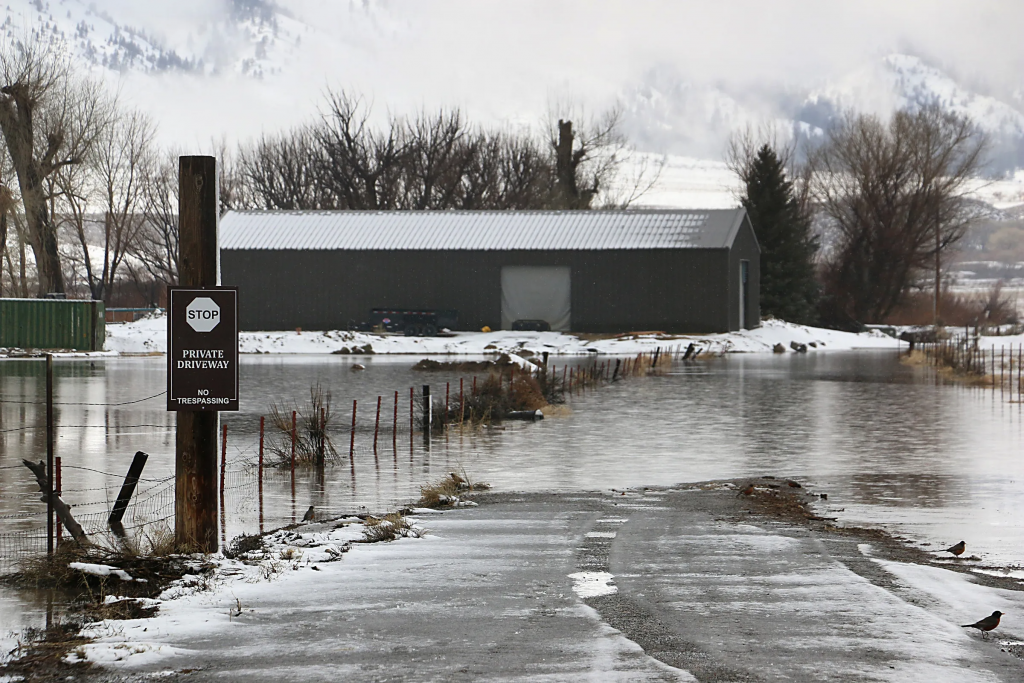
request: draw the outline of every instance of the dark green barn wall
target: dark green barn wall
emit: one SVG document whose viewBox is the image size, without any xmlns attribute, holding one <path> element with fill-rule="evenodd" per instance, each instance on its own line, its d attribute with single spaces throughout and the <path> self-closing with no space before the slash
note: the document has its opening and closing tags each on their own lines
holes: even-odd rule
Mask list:
<svg viewBox="0 0 1024 683">
<path fill-rule="evenodd" d="M 252 330 L 302 329 L 316 330 L 339 329 L 368 319 L 371 307 L 452 308 L 459 311 L 461 329 L 500 328 L 501 298 L 500 271 L 506 265 L 568 265 L 572 272 L 572 330 L 580 332 L 618 332 L 636 330 L 662 330 L 670 332 L 720 332 L 730 330 L 730 273 L 733 261 L 728 250 L 671 249 L 667 250 L 537 251 L 341 251 L 293 250 L 223 250 L 221 257 L 223 284 L 239 286 L 241 329 Z M 756 284 L 756 243 L 750 273 Z M 751 291 L 756 306 L 756 286 Z"/>
</svg>

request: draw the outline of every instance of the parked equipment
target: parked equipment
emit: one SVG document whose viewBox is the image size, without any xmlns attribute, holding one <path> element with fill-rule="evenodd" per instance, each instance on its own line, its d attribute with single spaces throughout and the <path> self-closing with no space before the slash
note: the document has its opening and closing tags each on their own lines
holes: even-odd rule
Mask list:
<svg viewBox="0 0 1024 683">
<path fill-rule="evenodd" d="M 454 310 L 408 309 L 374 308 L 371 312 L 369 327 L 372 330 L 396 333 L 403 333 L 407 336 L 436 336 L 440 330 L 457 328 L 458 312 Z"/>
<path fill-rule="evenodd" d="M 550 324 L 544 320 L 525 320 L 522 319 L 513 321 L 512 328 L 513 331 L 550 331 L 551 329 Z"/>
</svg>

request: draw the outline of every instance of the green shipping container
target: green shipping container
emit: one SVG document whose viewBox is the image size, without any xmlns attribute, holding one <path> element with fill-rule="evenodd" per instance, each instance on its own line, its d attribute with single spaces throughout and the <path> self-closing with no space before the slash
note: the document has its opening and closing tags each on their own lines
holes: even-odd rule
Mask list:
<svg viewBox="0 0 1024 683">
<path fill-rule="evenodd" d="M 6 348 L 61 349 L 81 351 L 102 351 L 105 338 L 105 307 L 101 301 L 36 299 L 0 299 L 0 347 Z"/>
</svg>

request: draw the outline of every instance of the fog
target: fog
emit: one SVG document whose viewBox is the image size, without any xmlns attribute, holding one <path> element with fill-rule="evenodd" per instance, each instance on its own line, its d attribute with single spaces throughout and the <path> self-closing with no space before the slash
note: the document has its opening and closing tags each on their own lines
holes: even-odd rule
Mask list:
<svg viewBox="0 0 1024 683">
<path fill-rule="evenodd" d="M 314 115 L 326 87 L 360 92 L 374 102 L 379 115 L 447 105 L 463 107 L 475 121 L 536 125 L 552 100 L 570 97 L 596 110 L 629 95 L 657 69 L 694 87 L 716 87 L 750 103 L 757 116 L 771 117 L 780 92 L 799 94 L 840 81 L 897 50 L 918 55 L 981 92 L 1024 107 L 1024 94 L 1019 77 L 1024 65 L 1019 29 L 1024 23 L 1024 3 L 990 0 L 971 2 L 927 0 L 822 2 L 818 0 L 609 2 L 546 0 L 440 2 L 436 0 L 293 0 L 277 4 L 237 2 L 98 0 L 95 4 L 123 23 L 131 23 L 184 54 L 191 50 L 220 65 L 217 75 L 200 78 L 190 75 L 143 76 L 129 73 L 119 78 L 123 95 L 160 116 L 164 137 L 185 144 L 200 144 L 213 137 L 242 138 L 290 125 Z M 276 46 L 269 57 L 279 71 L 257 79 L 240 75 L 230 65 L 252 47 L 230 31 L 217 30 L 236 4 L 273 7 L 279 14 Z M 873 99 L 886 102 L 884 92 Z"/>
</svg>

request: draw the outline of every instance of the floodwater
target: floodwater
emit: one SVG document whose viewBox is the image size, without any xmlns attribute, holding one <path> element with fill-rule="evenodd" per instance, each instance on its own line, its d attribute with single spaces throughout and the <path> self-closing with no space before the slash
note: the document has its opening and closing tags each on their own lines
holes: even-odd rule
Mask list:
<svg viewBox="0 0 1024 683">
<path fill-rule="evenodd" d="M 299 519 L 311 503 L 319 516 L 385 510 L 417 499 L 419 486 L 457 469 L 500 490 L 596 490 L 761 475 L 795 478 L 830 497 L 820 510 L 847 523 L 880 525 L 937 551 L 962 539 L 989 566 L 1018 570 L 1024 562 L 1024 459 L 1021 405 L 996 392 L 941 382 L 929 368 L 902 366 L 891 352 L 833 352 L 817 354 L 739 355 L 676 366 L 666 375 L 629 379 L 569 399 L 566 414 L 535 423 L 511 423 L 500 429 L 454 430 L 425 442 L 421 434 L 409 435 L 410 387 L 418 399 L 423 383 L 443 398 L 446 381 L 457 397 L 460 376 L 468 393 L 473 375 L 413 372 L 413 357 L 243 356 L 240 413 L 221 413 L 228 430 L 226 491 L 222 537 L 259 529 L 259 493 L 255 484 L 260 420 L 276 402 L 285 412 L 308 401 L 310 385 L 318 382 L 332 394 L 331 434 L 338 456 L 321 477 L 301 468 L 293 479 L 287 468 L 268 470 L 264 483 L 263 518 L 267 529 Z M 86 520 L 103 520 L 136 450 L 150 454 L 139 490 L 145 521 L 167 516 L 174 464 L 174 414 L 165 411 L 163 358 L 123 358 L 56 361 L 57 453 L 62 459 L 64 496 Z M 19 460 L 45 458 L 44 364 L 38 360 L 0 361 L 0 533 L 36 529 L 45 522 L 32 479 Z M 0 591 L 0 634 L 42 618 L 43 604 Z M 377 396 L 383 396 L 377 450 L 373 449 Z M 353 456 L 349 460 L 353 399 L 358 401 Z M 271 443 L 281 443 L 267 420 L 267 461 L 272 460 Z M 365 371 L 351 370 L 356 361 L 367 366 Z"/>
</svg>

